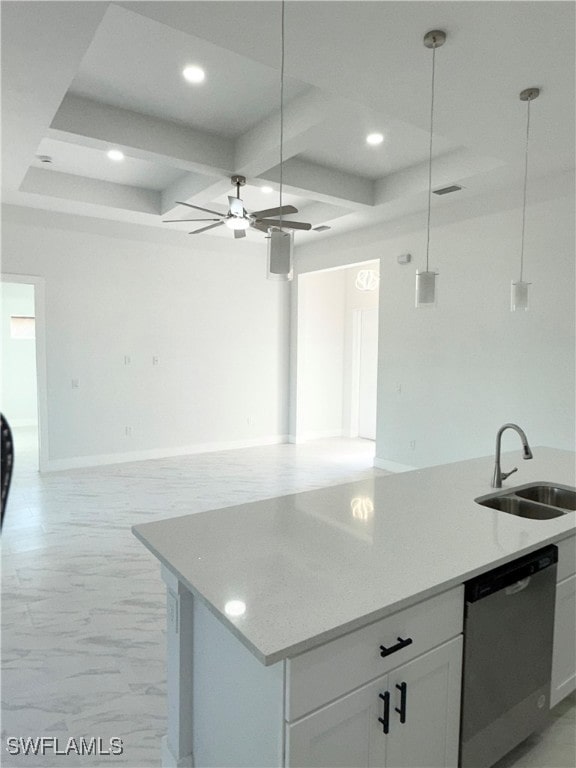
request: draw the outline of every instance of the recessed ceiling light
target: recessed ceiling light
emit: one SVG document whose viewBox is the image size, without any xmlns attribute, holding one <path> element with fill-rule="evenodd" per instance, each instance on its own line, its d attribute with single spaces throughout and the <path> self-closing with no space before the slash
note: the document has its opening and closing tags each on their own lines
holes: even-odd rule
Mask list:
<svg viewBox="0 0 576 768">
<path fill-rule="evenodd" d="M 224 607 L 225 613 L 232 617 L 238 617 L 242 615 L 246 612 L 246 605 L 244 601 L 238 600 L 231 600 L 226 603 Z"/>
<path fill-rule="evenodd" d="M 366 138 L 366 142 L 369 144 L 374 146 L 382 143 L 385 137 L 380 133 L 371 133 Z"/>
<path fill-rule="evenodd" d="M 273 188 L 269 186 L 262 186 L 261 189 L 262 193 L 268 194 L 273 192 Z"/>
<path fill-rule="evenodd" d="M 124 160 L 124 154 L 122 151 L 115 149 L 111 149 L 113 150 L 109 150 L 107 154 L 108 158 L 114 161 L 119 162 L 123 160 Z"/>
<path fill-rule="evenodd" d="M 194 66 L 188 66 L 183 70 L 182 75 L 187 81 L 191 83 L 198 84 L 204 81 L 205 77 L 205 72 L 201 67 L 193 65 Z"/>
</svg>

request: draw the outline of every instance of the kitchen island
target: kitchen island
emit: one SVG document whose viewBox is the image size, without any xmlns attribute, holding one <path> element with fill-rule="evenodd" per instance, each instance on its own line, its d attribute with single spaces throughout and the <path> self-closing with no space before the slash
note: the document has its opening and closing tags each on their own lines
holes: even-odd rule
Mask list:
<svg viewBox="0 0 576 768">
<path fill-rule="evenodd" d="M 345 484 L 137 526 L 133 532 L 160 560 L 168 592 L 168 735 L 163 748 L 164 766 L 395 765 L 455 765 L 457 760 L 464 580 L 551 543 L 560 543 L 559 580 L 570 582 L 574 552 L 575 512 L 547 520 L 526 519 L 478 505 L 473 499 L 491 492 L 492 456 Z M 503 455 L 503 468 L 520 467 L 505 488 L 536 480 L 576 485 L 575 454 L 554 449 L 535 448 L 533 461 L 522 461 L 521 451 Z M 568 693 L 575 680 L 563 672 L 562 695 Z M 410 692 L 410 723 L 405 715 L 406 684 Z"/>
</svg>

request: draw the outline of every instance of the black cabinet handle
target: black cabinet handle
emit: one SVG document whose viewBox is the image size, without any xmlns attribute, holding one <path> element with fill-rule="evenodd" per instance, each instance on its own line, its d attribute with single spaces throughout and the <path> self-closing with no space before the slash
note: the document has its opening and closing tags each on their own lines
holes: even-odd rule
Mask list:
<svg viewBox="0 0 576 768">
<path fill-rule="evenodd" d="M 395 707 L 395 711 L 400 715 L 400 723 L 403 724 L 406 722 L 406 710 L 407 688 L 407 684 L 403 682 L 398 685 L 396 683 L 396 687 L 400 692 L 400 708 Z"/>
<path fill-rule="evenodd" d="M 382 725 L 384 734 L 389 734 L 389 723 L 390 701 L 390 694 L 387 690 L 384 694 L 379 694 L 379 698 L 384 701 L 384 707 L 383 718 L 379 717 L 378 720 Z"/>
<path fill-rule="evenodd" d="M 403 639 L 398 636 L 398 643 L 395 645 L 388 648 L 380 644 L 380 653 L 381 657 L 385 657 L 402 649 L 408 646 L 413 642 L 412 638 Z"/>
</svg>

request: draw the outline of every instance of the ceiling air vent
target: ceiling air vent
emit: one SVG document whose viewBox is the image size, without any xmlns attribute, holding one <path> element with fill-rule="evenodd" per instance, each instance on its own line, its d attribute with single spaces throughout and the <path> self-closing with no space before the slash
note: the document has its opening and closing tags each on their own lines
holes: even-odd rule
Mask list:
<svg viewBox="0 0 576 768">
<path fill-rule="evenodd" d="M 433 189 L 433 193 L 437 195 L 443 195 L 462 190 L 462 187 L 458 185 L 451 185 L 446 187 L 434 190 Z"/>
</svg>

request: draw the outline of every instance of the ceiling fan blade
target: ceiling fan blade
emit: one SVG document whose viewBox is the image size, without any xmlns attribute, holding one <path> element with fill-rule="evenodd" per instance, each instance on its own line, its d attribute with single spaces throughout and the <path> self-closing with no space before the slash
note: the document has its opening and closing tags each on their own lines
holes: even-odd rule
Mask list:
<svg viewBox="0 0 576 768">
<path fill-rule="evenodd" d="M 208 221 L 220 221 L 220 219 L 210 218 L 206 218 L 208 219 L 198 219 L 190 220 L 192 219 L 168 220 L 163 220 L 162 224 L 163 223 L 168 223 L 187 222 Z"/>
<path fill-rule="evenodd" d="M 298 212 L 298 209 L 290 205 L 286 205 L 281 207 L 271 208 L 253 212 L 252 215 L 259 219 L 268 217 L 273 216 L 282 215 L 282 216 Z"/>
<path fill-rule="evenodd" d="M 221 226 L 224 222 L 222 221 L 217 222 L 219 223 L 212 224 L 202 228 L 193 231 L 188 234 L 196 234 L 204 232 L 213 228 Z"/>
<path fill-rule="evenodd" d="M 220 216 L 225 216 L 225 213 L 221 213 L 216 211 L 191 204 L 179 201 L 176 201 L 176 204 L 185 206 L 190 207 L 194 209 L 206 212 Z"/>
<path fill-rule="evenodd" d="M 291 221 L 282 219 L 283 221 L 272 219 L 259 220 L 255 223 L 259 224 L 263 224 L 269 227 L 275 227 L 288 228 L 302 230 L 309 230 L 313 227 L 310 223 L 298 222 Z"/>
<path fill-rule="evenodd" d="M 262 232 L 267 233 L 268 233 L 268 226 L 264 224 L 261 222 L 252 222 L 250 225 L 251 228 L 256 229 Z"/>
<path fill-rule="evenodd" d="M 246 231 L 242 229 L 243 230 L 234 230 L 234 238 L 236 239 L 245 238 L 246 236 Z"/>
<path fill-rule="evenodd" d="M 236 197 L 228 196 L 229 204 L 229 211 L 232 215 L 240 217 L 244 217 L 244 210 L 243 201 Z"/>
</svg>

